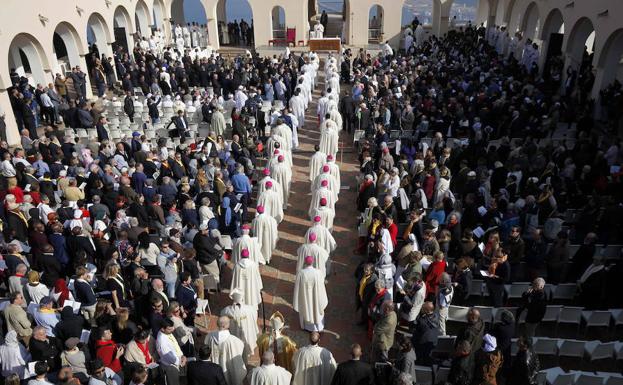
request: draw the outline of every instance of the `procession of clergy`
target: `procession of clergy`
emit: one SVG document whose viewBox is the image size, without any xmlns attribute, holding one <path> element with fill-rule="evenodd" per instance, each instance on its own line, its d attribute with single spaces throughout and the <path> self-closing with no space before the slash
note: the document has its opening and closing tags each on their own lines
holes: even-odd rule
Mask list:
<svg viewBox="0 0 623 385">
<path fill-rule="evenodd" d="M 337 364 L 328 350 L 318 346 L 319 334 L 324 328 L 324 311 L 328 304 L 325 282 L 330 271 L 330 254 L 336 249 L 336 242 L 331 233 L 340 189 L 340 170 L 335 158 L 338 151 L 338 137 L 342 122 L 338 109 L 339 81 L 338 62 L 331 56 L 324 67 L 326 88 L 318 102 L 317 112 L 320 123 L 320 141 L 309 163 L 309 177 L 312 193 L 309 208 L 309 215 L 312 225 L 304 235 L 306 243 L 299 247 L 297 253 L 298 259 L 292 306 L 299 315 L 300 328 L 310 332 L 310 345 L 298 349 L 293 341 L 281 333 L 286 321 L 281 313 L 277 312 L 270 317 L 271 332 L 260 335 L 258 327 L 258 311 L 262 301 L 262 281 L 259 265 L 269 265 L 278 240 L 278 226 L 284 219 L 284 212 L 287 208 L 292 176 L 292 150 L 299 144 L 295 133 L 280 118 L 275 121 L 268 143 L 270 158 L 258 186 L 257 214 L 250 225 L 242 225 L 242 235 L 234 242 L 231 260 L 234 264 L 230 293 L 233 303 L 222 311 L 217 323 L 219 330 L 209 335 L 205 341 L 211 346 L 213 362 L 220 364 L 229 385 L 239 385 L 249 375 L 251 385 L 329 384 Z M 303 91 L 289 101 L 292 111 L 306 110 L 310 104 L 319 65 L 318 58 L 312 54 L 311 65 L 307 66 L 299 86 Z M 246 366 L 249 356 L 253 354 L 257 346 L 263 364 L 248 374 Z M 299 126 L 303 125 L 304 113 L 299 120 Z"/>
</svg>

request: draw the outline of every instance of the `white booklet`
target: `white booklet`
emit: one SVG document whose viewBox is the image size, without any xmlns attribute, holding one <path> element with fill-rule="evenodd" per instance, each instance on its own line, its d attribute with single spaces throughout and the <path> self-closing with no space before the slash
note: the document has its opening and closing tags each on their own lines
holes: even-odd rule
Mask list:
<svg viewBox="0 0 623 385">
<path fill-rule="evenodd" d="M 209 305 L 209 301 L 207 299 L 203 299 L 199 298 L 198 300 L 197 298 L 197 303 L 196 314 L 204 314 L 206 311 L 206 307 L 208 312 L 210 311 Z"/>
<path fill-rule="evenodd" d="M 63 308 L 68 306 L 72 307 L 74 314 L 78 314 L 80 310 L 81 306 L 81 303 L 76 301 L 69 300 L 65 300 Z"/>
</svg>

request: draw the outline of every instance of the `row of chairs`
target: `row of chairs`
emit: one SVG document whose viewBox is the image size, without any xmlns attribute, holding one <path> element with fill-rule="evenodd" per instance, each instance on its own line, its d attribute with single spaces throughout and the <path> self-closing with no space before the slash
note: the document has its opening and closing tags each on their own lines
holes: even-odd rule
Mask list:
<svg viewBox="0 0 623 385">
<path fill-rule="evenodd" d="M 555 367 L 539 372 L 538 383 L 540 385 L 623 385 L 623 377 L 620 373 L 602 372 L 571 371 L 566 372 L 559 367 Z"/>
<path fill-rule="evenodd" d="M 552 301 L 561 300 L 570 300 L 574 299 L 577 292 L 577 284 L 557 284 L 559 285 L 546 284 L 544 289 L 547 299 Z M 531 284 L 528 282 L 516 282 L 511 284 L 505 285 L 505 291 L 508 299 L 511 300 L 521 299 L 524 292 L 531 288 Z M 490 296 L 484 280 L 473 279 L 470 292 L 470 296 L 485 297 Z"/>
</svg>

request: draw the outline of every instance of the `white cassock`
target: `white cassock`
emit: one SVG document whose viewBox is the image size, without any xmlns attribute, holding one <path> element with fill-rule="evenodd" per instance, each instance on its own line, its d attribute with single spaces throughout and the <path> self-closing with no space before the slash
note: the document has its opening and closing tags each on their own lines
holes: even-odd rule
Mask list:
<svg viewBox="0 0 623 385">
<path fill-rule="evenodd" d="M 284 209 L 288 208 L 287 207 L 288 199 L 290 190 L 290 186 L 292 177 L 292 172 L 291 167 L 287 165 L 284 158 L 284 160 L 274 165 L 271 169 L 271 174 L 279 184 L 281 188 L 281 192 Z"/>
<path fill-rule="evenodd" d="M 308 345 L 298 350 L 293 357 L 294 371 L 293 385 L 321 385 L 330 384 L 337 367 L 337 363 L 329 350 L 316 345 Z"/>
<path fill-rule="evenodd" d="M 183 33 L 182 27 L 179 25 L 177 25 L 174 30 L 176 39 L 178 37 L 182 37 Z"/>
<path fill-rule="evenodd" d="M 176 40 L 177 51 L 178 50 L 182 55 L 184 51 L 184 40 L 182 37 L 178 37 Z"/>
<path fill-rule="evenodd" d="M 424 30 L 422 25 L 420 23 L 416 28 L 415 32 L 416 42 L 416 43 L 418 46 L 423 43 L 424 39 Z"/>
<path fill-rule="evenodd" d="M 245 303 L 256 308 L 261 302 L 261 291 L 263 286 L 259 269 L 258 264 L 248 258 L 241 258 L 234 266 L 233 271 L 233 275 L 231 283 L 230 290 L 239 289 L 242 293 Z"/>
<path fill-rule="evenodd" d="M 253 353 L 257 345 L 257 337 L 259 333 L 259 329 L 257 323 L 258 313 L 255 307 L 244 304 L 232 304 L 221 311 L 221 316 L 226 316 L 231 320 L 230 325 L 230 333 L 239 338 L 245 345 L 245 357 Z"/>
<path fill-rule="evenodd" d="M 327 202 L 326 206 L 334 210 L 335 208 L 336 198 L 335 194 L 326 187 L 321 186 L 320 188 L 313 191 L 312 196 L 310 200 L 310 206 L 307 214 L 311 217 L 317 208 L 320 207 L 320 199 L 325 198 Z"/>
<path fill-rule="evenodd" d="M 340 169 L 338 164 L 333 160 L 328 160 L 326 164 L 327 165 L 329 166 L 329 172 L 335 179 L 337 185 L 338 191 L 341 186 L 341 182 Z"/>
<path fill-rule="evenodd" d="M 274 187 L 265 191 L 259 196 L 257 204 L 265 207 L 265 213 L 271 216 L 275 219 L 277 223 L 281 223 L 283 219 L 284 215 L 283 210 L 283 203 L 281 193 L 275 190 L 274 191 Z"/>
<path fill-rule="evenodd" d="M 294 97 L 290 98 L 289 105 L 291 112 L 296 116 L 298 121 L 299 127 L 303 127 L 305 120 L 305 108 L 303 96 L 299 95 Z"/>
<path fill-rule="evenodd" d="M 291 153 L 289 150 L 290 146 L 287 142 L 285 138 L 279 135 L 275 134 L 271 134 L 267 142 L 268 152 L 270 154 L 274 154 L 275 147 L 275 143 L 279 143 L 280 147 L 279 146 L 279 151 L 280 155 L 283 155 L 285 159 L 287 164 L 292 168 L 292 160 Z"/>
<path fill-rule="evenodd" d="M 407 35 L 404 39 L 404 44 L 403 48 L 406 53 L 413 44 L 414 39 L 413 38 L 411 35 Z"/>
<path fill-rule="evenodd" d="M 311 185 L 311 190 L 312 192 L 321 188 L 323 180 L 327 180 L 328 184 L 328 189 L 334 193 L 335 197 L 335 201 L 337 202 L 339 195 L 340 188 L 335 179 L 330 173 L 330 169 L 329 172 L 323 172 L 318 174 Z"/>
<path fill-rule="evenodd" d="M 334 73 L 330 78 L 328 81 L 327 86 L 327 91 L 330 87 L 331 91 L 331 95 L 335 96 L 339 96 L 340 94 L 340 82 L 339 84 L 340 79 L 338 74 Z"/>
<path fill-rule="evenodd" d="M 240 89 L 236 91 L 235 96 L 235 102 L 236 108 L 237 110 L 241 110 L 245 105 L 245 104 L 248 99 L 248 97 L 244 91 Z"/>
<path fill-rule="evenodd" d="M 260 196 L 266 189 L 266 182 L 272 182 L 273 186 L 272 188 L 279 191 L 281 190 L 281 187 L 277 181 L 270 176 L 268 175 L 263 178 L 259 181 L 257 186 L 258 188 L 258 196 Z"/>
<path fill-rule="evenodd" d="M 226 126 L 224 114 L 220 111 L 218 109 L 213 112 L 211 119 L 211 130 L 215 132 L 217 136 L 220 135 L 224 135 L 225 130 Z"/>
<path fill-rule="evenodd" d="M 278 239 L 278 234 L 277 221 L 270 215 L 263 213 L 258 215 L 253 219 L 252 226 L 253 235 L 259 240 L 261 251 L 266 263 L 270 263 L 272 257 L 272 253 L 276 247 Z"/>
<path fill-rule="evenodd" d="M 249 252 L 249 258 L 258 264 L 266 264 L 265 259 L 262 254 L 258 238 L 249 236 L 248 234 L 243 234 L 234 241 L 232 253 L 232 257 L 231 261 L 235 264 L 241 259 L 241 254 L 242 250 L 247 249 Z"/>
<path fill-rule="evenodd" d="M 333 230 L 333 224 L 335 216 L 335 211 L 331 209 L 326 206 L 320 206 L 314 210 L 314 214 L 309 217 L 312 219 L 316 216 L 320 216 L 322 224 L 329 230 Z"/>
<path fill-rule="evenodd" d="M 191 34 L 187 27 L 183 27 L 183 31 L 184 43 L 186 47 L 191 47 Z"/>
<path fill-rule="evenodd" d="M 280 124 L 272 129 L 272 134 L 276 134 L 285 139 L 285 145 L 284 150 L 286 150 L 290 151 L 292 148 L 292 131 L 288 125 L 284 124 Z"/>
<path fill-rule="evenodd" d="M 328 254 L 332 253 L 337 247 L 336 242 L 330 231 L 324 226 L 319 222 L 311 226 L 307 231 L 305 235 L 305 239 L 309 239 L 309 234 L 314 233 L 317 238 L 315 243 L 326 250 Z"/>
<path fill-rule="evenodd" d="M 298 259 L 296 271 L 300 271 L 304 266 L 304 261 L 307 256 L 312 256 L 314 259 L 312 266 L 322 272 L 324 277 L 326 276 L 327 270 L 327 262 L 329 259 L 329 255 L 326 250 L 319 246 L 315 241 L 311 243 L 307 243 L 300 246 L 297 251 Z"/>
<path fill-rule="evenodd" d="M 329 100 L 327 96 L 325 95 L 318 99 L 317 104 L 317 114 L 319 118 L 319 121 L 322 122 L 325 120 L 325 116 L 327 112 L 327 105 Z"/>
<path fill-rule="evenodd" d="M 211 362 L 220 365 L 222 369 L 228 385 L 241 385 L 247 373 L 246 366 L 244 362 L 245 346 L 243 342 L 237 337 L 233 335 L 227 330 L 222 330 L 207 334 L 205 343 L 210 345 L 211 349 Z"/>
<path fill-rule="evenodd" d="M 310 181 L 313 182 L 318 174 L 320 174 L 322 167 L 326 161 L 327 156 L 324 152 L 320 151 L 316 151 L 310 159 L 309 164 L 310 173 L 309 178 Z"/>
<path fill-rule="evenodd" d="M 339 137 L 336 123 L 329 119 L 323 121 L 320 126 L 321 130 L 320 147 L 320 151 L 321 151 L 328 155 L 333 155 L 335 156 L 338 151 L 338 145 Z"/>
<path fill-rule="evenodd" d="M 324 27 L 322 24 L 318 23 L 314 26 L 314 34 L 316 39 L 322 39 L 324 36 Z"/>
<path fill-rule="evenodd" d="M 291 119 L 292 121 L 292 145 L 291 149 L 296 149 L 299 147 L 298 134 L 299 121 L 296 115 L 295 115 L 291 112 L 287 114 Z"/>
<path fill-rule="evenodd" d="M 330 104 L 329 106 L 329 110 L 328 112 L 330 116 L 329 118 L 336 123 L 338 130 L 338 132 L 342 130 L 343 126 L 343 120 L 341 115 L 338 110 L 338 109 L 334 104 Z"/>
<path fill-rule="evenodd" d="M 324 281 L 325 277 L 321 271 L 311 266 L 306 266 L 297 273 L 294 287 L 293 306 L 294 310 L 299 314 L 300 324 L 301 328 L 310 331 L 322 331 L 324 328 L 324 310 L 328 304 L 328 300 Z"/>
<path fill-rule="evenodd" d="M 292 374 L 285 369 L 281 367 L 274 364 L 268 365 L 262 365 L 252 370 L 250 380 L 250 385 L 290 385 Z"/>
</svg>

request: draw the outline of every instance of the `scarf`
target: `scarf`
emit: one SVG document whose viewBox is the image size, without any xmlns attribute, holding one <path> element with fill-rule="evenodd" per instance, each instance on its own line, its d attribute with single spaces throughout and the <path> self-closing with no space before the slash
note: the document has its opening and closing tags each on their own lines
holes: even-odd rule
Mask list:
<svg viewBox="0 0 623 385">
<path fill-rule="evenodd" d="M 150 353 L 149 350 L 149 340 L 148 340 L 144 343 L 146 344 L 142 344 L 138 341 L 135 341 L 135 342 L 137 346 L 144 356 L 146 365 L 148 365 L 152 362 L 152 358 Z"/>
<path fill-rule="evenodd" d="M 60 307 L 63 307 L 65 300 L 69 299 L 69 294 L 70 294 L 66 284 L 65 280 L 61 278 L 62 279 L 57 279 L 55 283 L 54 292 L 60 294 L 58 298 L 57 302 Z"/>
</svg>

